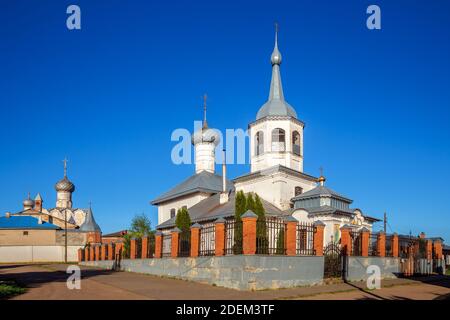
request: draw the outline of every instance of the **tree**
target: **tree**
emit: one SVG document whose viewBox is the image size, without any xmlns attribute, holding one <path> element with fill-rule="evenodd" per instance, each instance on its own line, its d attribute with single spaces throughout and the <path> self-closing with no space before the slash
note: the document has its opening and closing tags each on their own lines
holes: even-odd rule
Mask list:
<svg viewBox="0 0 450 320">
<path fill-rule="evenodd" d="M 268 253 L 269 241 L 267 235 L 267 228 L 265 214 L 265 210 L 263 206 L 262 202 L 259 196 L 255 192 L 255 198 L 253 202 L 253 212 L 258 216 L 257 221 L 257 228 L 256 232 L 257 242 L 259 249 L 257 247 L 258 253 L 262 253 L 266 254 Z"/>
<path fill-rule="evenodd" d="M 154 238 L 154 231 L 151 230 L 151 222 L 149 218 L 143 213 L 142 214 L 134 216 L 131 223 L 130 230 L 128 230 L 127 234 L 123 236 L 123 256 L 128 257 L 130 253 L 130 244 L 132 238 L 141 238 L 144 236 L 148 236 L 151 238 L 150 241 Z"/>
<path fill-rule="evenodd" d="M 276 250 L 276 254 L 284 255 L 285 251 L 285 232 L 284 228 L 281 228 L 278 234 Z"/>
<path fill-rule="evenodd" d="M 234 241 L 233 250 L 234 254 L 238 254 L 242 253 L 242 246 L 243 236 L 242 221 L 241 216 L 246 212 L 247 206 L 247 200 L 243 191 L 241 190 L 236 193 L 235 202 L 235 224 Z"/>
<path fill-rule="evenodd" d="M 191 221 L 188 211 L 186 207 L 181 207 L 177 212 L 175 224 L 182 232 L 183 233 L 190 233 Z"/>
</svg>

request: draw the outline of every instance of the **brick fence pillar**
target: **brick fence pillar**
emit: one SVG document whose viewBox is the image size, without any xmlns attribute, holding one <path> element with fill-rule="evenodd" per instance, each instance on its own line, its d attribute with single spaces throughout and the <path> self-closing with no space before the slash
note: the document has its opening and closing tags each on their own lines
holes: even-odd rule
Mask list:
<svg viewBox="0 0 450 320">
<path fill-rule="evenodd" d="M 83 258 L 84 250 L 80 248 L 78 250 L 78 262 L 82 262 L 84 259 L 83 260 L 84 256 Z"/>
<path fill-rule="evenodd" d="M 395 257 L 399 257 L 399 240 L 397 232 L 392 235 L 391 242 L 392 256 Z"/>
<path fill-rule="evenodd" d="M 93 245 L 90 245 L 89 250 L 89 260 L 91 261 L 95 261 L 95 253 Z"/>
<path fill-rule="evenodd" d="M 130 259 L 136 259 L 137 244 L 137 240 L 136 238 L 132 238 L 130 241 Z"/>
<path fill-rule="evenodd" d="M 364 257 L 368 257 L 369 253 L 369 240 L 370 230 L 364 227 L 364 228 L 361 229 L 361 256 Z"/>
<path fill-rule="evenodd" d="M 314 223 L 315 230 L 314 235 L 314 251 L 316 256 L 323 256 L 324 240 L 324 232 L 325 224 L 321 221 L 319 220 Z"/>
<path fill-rule="evenodd" d="M 340 228 L 341 234 L 341 248 L 343 251 L 344 255 L 349 256 L 351 255 L 352 244 L 351 243 L 351 238 L 350 234 L 351 228 L 350 226 L 345 225 Z"/>
<path fill-rule="evenodd" d="M 428 261 L 432 260 L 432 240 L 426 240 L 426 258 Z"/>
<path fill-rule="evenodd" d="M 254 255 L 256 252 L 256 233 L 257 219 L 257 215 L 251 211 L 249 209 L 246 213 L 241 216 L 242 221 L 243 225 L 243 254 Z"/>
<path fill-rule="evenodd" d="M 162 233 L 161 231 L 157 231 L 155 234 L 155 251 L 154 258 L 161 258 L 162 256 L 162 244 L 163 238 Z"/>
<path fill-rule="evenodd" d="M 191 226 L 190 231 L 191 229 L 190 240 L 190 256 L 193 257 L 198 257 L 199 255 L 200 241 L 200 230 L 202 227 L 200 224 L 196 223 L 195 224 Z"/>
<path fill-rule="evenodd" d="M 90 255 L 89 248 L 87 245 L 84 250 L 84 259 L 85 261 L 89 261 L 90 259 Z"/>
<path fill-rule="evenodd" d="M 386 234 L 382 231 L 381 230 L 378 234 L 377 241 L 377 255 L 380 257 L 385 257 L 386 253 Z"/>
<path fill-rule="evenodd" d="M 226 222 L 224 218 L 220 218 L 215 221 L 215 255 L 218 256 L 223 256 L 225 253 L 225 243 L 226 239 L 225 228 L 225 222 Z"/>
<path fill-rule="evenodd" d="M 106 260 L 107 248 L 108 245 L 106 244 L 102 244 L 101 247 L 101 260 Z"/>
<path fill-rule="evenodd" d="M 438 259 L 442 259 L 443 257 L 442 248 L 442 244 L 441 240 L 435 240 L 433 243 L 435 253 L 435 257 L 434 258 Z"/>
<path fill-rule="evenodd" d="M 298 220 L 296 219 L 292 216 L 289 216 L 284 219 L 286 226 L 285 239 L 285 243 L 286 255 L 291 256 L 295 256 L 297 252 L 297 228 Z"/>
<path fill-rule="evenodd" d="M 108 260 L 113 260 L 115 259 L 114 254 L 114 248 L 115 244 L 113 243 L 109 243 L 107 249 L 108 249 L 107 256 Z"/>
<path fill-rule="evenodd" d="M 180 229 L 176 227 L 171 233 L 171 257 L 174 258 L 178 257 L 179 247 L 179 240 L 181 232 L 181 230 Z"/>
<path fill-rule="evenodd" d="M 141 243 L 141 257 L 142 259 L 146 259 L 149 258 L 148 250 L 149 246 L 149 237 L 148 235 L 144 235 L 142 238 Z"/>
</svg>

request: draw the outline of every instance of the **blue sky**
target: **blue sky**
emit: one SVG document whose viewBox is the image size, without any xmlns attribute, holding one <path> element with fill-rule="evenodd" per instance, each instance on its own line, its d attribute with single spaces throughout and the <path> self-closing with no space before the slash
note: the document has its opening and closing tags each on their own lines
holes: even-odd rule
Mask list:
<svg viewBox="0 0 450 320">
<path fill-rule="evenodd" d="M 133 215 L 145 212 L 156 226 L 156 209 L 149 204 L 151 200 L 193 173 L 193 165 L 176 166 L 171 163 L 170 152 L 175 143 L 170 141 L 171 132 L 178 127 L 192 130 L 194 120 L 202 119 L 201 96 L 207 91 L 209 98 L 208 123 L 215 128 L 246 128 L 267 98 L 271 71 L 269 60 L 273 45 L 273 22 L 280 23 L 279 46 L 283 56 L 281 71 L 286 98 L 306 124 L 304 142 L 305 172 L 316 176 L 323 165 L 328 186 L 354 200 L 354 206 L 372 216 L 381 217 L 387 210 L 391 231 L 417 234 L 421 231 L 450 240 L 449 188 L 450 138 L 450 60 L 450 1 L 322 1 L 187 1 L 35 1 L 1 1 L 0 8 L 0 199 L 0 213 L 19 210 L 27 192 L 42 194 L 46 208 L 55 206 L 54 184 L 63 176 L 62 158 L 69 157 L 69 177 L 75 183 L 74 206 L 86 207 L 91 200 L 96 219 L 105 233 L 127 228 Z M 66 27 L 66 7 L 78 3 L 82 13 L 82 30 L 70 32 Z M 371 3 L 381 6 L 382 30 L 371 31 L 366 28 L 366 9 Z M 248 171 L 249 165 L 229 165 L 229 176 L 235 177 Z"/>
</svg>

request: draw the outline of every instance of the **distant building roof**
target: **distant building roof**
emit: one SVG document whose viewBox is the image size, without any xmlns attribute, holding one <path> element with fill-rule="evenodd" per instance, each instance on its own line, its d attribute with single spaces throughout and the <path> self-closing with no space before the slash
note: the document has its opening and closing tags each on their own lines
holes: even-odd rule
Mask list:
<svg viewBox="0 0 450 320">
<path fill-rule="evenodd" d="M 222 176 L 214 174 L 210 172 L 206 171 L 201 171 L 201 172 L 190 177 L 173 188 L 167 192 L 164 193 L 152 201 L 151 200 L 151 204 L 156 205 L 160 203 L 164 202 L 183 196 L 198 192 L 212 193 L 214 194 L 222 191 L 223 187 Z M 227 179 L 227 190 L 230 190 L 234 188 L 233 183 Z"/>
<path fill-rule="evenodd" d="M 340 199 L 350 203 L 354 202 L 352 200 L 336 192 L 331 189 L 320 185 L 315 188 L 311 190 L 296 196 L 296 197 L 292 198 L 292 201 L 295 201 L 308 198 L 312 198 L 320 196 L 332 196 Z"/>
<path fill-rule="evenodd" d="M 0 229 L 52 229 L 56 230 L 61 228 L 53 224 L 43 221 L 39 225 L 39 219 L 31 216 L 12 216 L 8 217 L 0 217 Z"/>
<path fill-rule="evenodd" d="M 120 231 L 119 231 L 111 233 L 104 235 L 102 235 L 102 238 L 115 237 L 122 237 L 128 233 L 128 231 L 126 230 L 122 230 Z"/>
<path fill-rule="evenodd" d="M 201 222 L 212 221 L 222 217 L 222 218 L 234 216 L 235 210 L 235 193 L 231 192 L 229 196 L 229 201 L 220 205 L 220 194 L 218 194 L 211 196 L 188 209 L 189 214 L 192 222 Z M 274 216 L 287 215 L 290 213 L 283 211 L 261 198 L 261 200 L 267 216 L 268 215 Z M 169 228 L 175 226 L 175 222 L 176 216 L 170 219 L 157 226 L 157 229 Z"/>
<path fill-rule="evenodd" d="M 91 208 L 89 208 L 87 212 L 85 220 L 81 226 L 80 226 L 79 230 L 83 232 L 90 232 L 101 231 L 100 227 L 99 227 L 94 218 Z"/>
</svg>

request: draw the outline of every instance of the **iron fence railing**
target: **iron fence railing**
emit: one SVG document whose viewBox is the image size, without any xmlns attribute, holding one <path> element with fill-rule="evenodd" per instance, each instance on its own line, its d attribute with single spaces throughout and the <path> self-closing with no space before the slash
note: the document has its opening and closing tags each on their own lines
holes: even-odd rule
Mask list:
<svg viewBox="0 0 450 320">
<path fill-rule="evenodd" d="M 225 243 L 224 254 L 227 255 L 238 254 L 242 254 L 243 229 L 243 225 L 241 221 L 236 222 L 234 218 L 232 219 L 227 219 L 225 222 Z"/>
<path fill-rule="evenodd" d="M 162 246 L 162 257 L 169 257 L 171 256 L 172 240 L 172 235 L 170 234 L 163 234 L 162 239 L 163 237 Z"/>
<path fill-rule="evenodd" d="M 303 222 L 297 224 L 296 235 L 296 255 L 315 255 L 314 244 L 314 236 L 315 228 L 313 223 L 307 223 Z"/>
<path fill-rule="evenodd" d="M 204 224 L 200 230 L 199 253 L 200 256 L 213 256 L 215 253 L 215 225 L 213 224 Z"/>
<path fill-rule="evenodd" d="M 182 231 L 184 232 L 180 232 L 178 242 L 179 240 L 178 251 L 178 256 L 181 257 L 188 257 L 190 254 L 190 245 L 191 235 L 190 231 Z"/>
<path fill-rule="evenodd" d="M 256 254 L 283 255 L 287 254 L 286 253 L 285 232 L 286 226 L 284 222 L 281 218 L 275 217 L 267 217 L 263 218 L 258 218 L 256 226 Z"/>
<path fill-rule="evenodd" d="M 370 233 L 369 237 L 368 250 L 368 255 L 371 256 L 377 256 L 378 254 L 378 247 L 377 249 L 378 243 L 378 234 L 374 233 Z"/>
<path fill-rule="evenodd" d="M 350 232 L 351 244 L 351 255 L 354 256 L 361 256 L 362 247 L 361 234 L 361 233 L 356 231 L 352 231 Z"/>
</svg>

